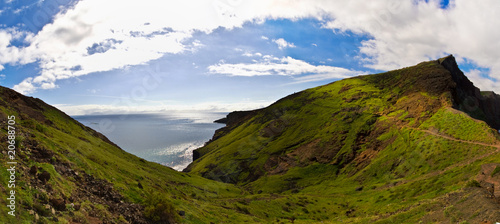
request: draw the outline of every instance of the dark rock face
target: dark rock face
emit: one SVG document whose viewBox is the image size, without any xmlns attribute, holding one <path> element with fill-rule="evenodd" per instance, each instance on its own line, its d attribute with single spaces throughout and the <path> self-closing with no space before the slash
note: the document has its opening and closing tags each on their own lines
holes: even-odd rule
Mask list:
<svg viewBox="0 0 500 224">
<path fill-rule="evenodd" d="M 483 97 L 483 98 L 480 102 L 480 104 L 487 118 L 487 123 L 491 126 L 496 129 L 500 129 L 500 95 L 496 94 L 493 92 L 487 92 Z"/>
<path fill-rule="evenodd" d="M 450 72 L 453 80 L 456 84 L 455 88 L 452 89 L 454 103 L 453 107 L 465 112 L 474 118 L 485 121 L 487 124 L 496 129 L 500 129 L 500 96 L 492 92 L 481 92 L 464 74 L 458 67 L 454 57 L 452 55 L 438 60 L 439 63 Z"/>
<path fill-rule="evenodd" d="M 39 169 L 35 166 L 33 166 L 29 169 L 31 170 L 29 171 L 31 175 L 36 175 L 36 174 L 38 170 Z"/>
<path fill-rule="evenodd" d="M 109 211 L 112 213 L 122 214 L 126 220 L 127 220 L 131 223 L 135 223 L 142 224 L 149 223 L 144 216 L 142 212 L 144 210 L 142 205 L 125 202 L 123 196 L 115 189 L 111 183 L 106 180 L 95 178 L 94 176 L 87 174 L 81 174 L 80 181 L 77 183 L 78 189 L 73 196 L 76 200 L 74 201 L 83 201 L 88 200 L 97 204 L 103 204 L 109 207 Z M 78 204 L 74 205 L 75 210 L 79 210 L 81 206 Z M 68 175 L 72 175 L 76 177 L 75 174 L 68 173 Z"/>
<path fill-rule="evenodd" d="M 64 211 L 66 210 L 66 206 L 65 201 L 64 199 L 51 199 L 50 202 L 55 209 L 59 211 Z"/>
<path fill-rule="evenodd" d="M 178 214 L 181 216 L 185 216 L 185 211 L 181 211 L 183 210 L 179 211 L 178 210 Z"/>
<path fill-rule="evenodd" d="M 214 121 L 216 123 L 221 123 L 225 124 L 229 126 L 232 126 L 240 122 L 249 116 L 250 116 L 256 113 L 257 111 L 253 110 L 255 111 L 235 111 L 230 113 L 224 118 Z"/>
<path fill-rule="evenodd" d="M 42 173 L 38 175 L 38 179 L 44 184 L 49 180 L 50 180 L 50 173 L 46 172 L 48 171 L 43 171 Z"/>
<path fill-rule="evenodd" d="M 200 158 L 201 156 L 200 152 L 196 150 L 194 150 L 193 153 L 193 161 L 194 161 Z"/>
</svg>

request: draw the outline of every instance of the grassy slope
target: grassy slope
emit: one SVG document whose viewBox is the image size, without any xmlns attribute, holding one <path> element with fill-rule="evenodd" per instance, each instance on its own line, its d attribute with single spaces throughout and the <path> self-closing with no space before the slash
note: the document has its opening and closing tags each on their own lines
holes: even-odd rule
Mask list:
<svg viewBox="0 0 500 224">
<path fill-rule="evenodd" d="M 376 221 L 383 222 L 418 222 L 429 209 L 433 209 L 443 201 L 442 197 L 451 192 L 462 192 L 467 182 L 478 174 L 481 164 L 500 158 L 497 152 L 485 158 L 477 157 L 495 151 L 499 135 L 487 125 L 451 108 L 450 78 L 448 72 L 436 62 L 426 62 L 412 67 L 381 74 L 348 79 L 308 90 L 279 101 L 225 135 L 199 150 L 203 156 L 190 166 L 191 173 L 200 174 L 208 178 L 236 183 L 251 191 L 264 194 L 279 195 L 279 199 L 263 201 L 257 200 L 249 204 L 250 213 L 260 217 L 280 217 L 304 223 L 318 221 L 369 223 Z M 445 216 L 449 220 L 472 220 L 478 217 Z M 257 208 L 275 205 L 269 214 L 263 214 Z M 270 163 L 273 157 L 285 162 Z"/>
<path fill-rule="evenodd" d="M 78 180 L 61 174 L 54 168 L 58 164 L 67 164 L 81 176 L 85 173 L 113 183 L 115 189 L 124 196 L 124 200 L 132 203 L 147 204 L 146 198 L 151 191 L 161 195 L 169 200 L 178 211 L 186 211 L 185 221 L 195 223 L 204 223 L 224 219 L 252 220 L 251 218 L 233 210 L 224 208 L 220 204 L 212 202 L 213 198 L 229 198 L 240 197 L 243 191 L 231 185 L 205 179 L 198 176 L 178 172 L 161 165 L 145 161 L 122 150 L 98 137 L 92 132 L 84 129 L 73 120 L 54 108 L 46 107 L 43 115 L 51 121 L 54 125 L 48 125 L 22 115 L 13 108 L 0 107 L 2 117 L 13 115 L 17 117 L 18 140 L 19 144 L 18 156 L 17 195 L 18 210 L 16 218 L 8 217 L 6 206 L 0 206 L 0 223 L 32 223 L 35 217 L 28 212 L 40 205 L 44 206 L 48 204 L 44 198 L 69 198 L 75 193 Z M 67 223 L 74 219 L 84 221 L 89 216 L 93 216 L 99 219 L 120 223 L 124 220 L 111 214 L 105 204 L 99 206 L 87 201 L 74 201 L 88 210 L 56 212 L 59 223 Z M 34 165 L 52 174 L 46 186 L 36 189 L 32 182 L 35 178 L 29 174 L 29 168 Z M 5 205 L 7 176 L 6 165 L 6 154 L 0 154 L 0 162 L 2 166 L 0 170 L 0 181 L 4 187 L 0 187 L 0 204 Z M 46 162 L 36 162 L 33 153 L 33 141 L 38 143 L 37 148 L 45 148 L 55 153 L 51 160 Z M 0 133 L 2 149 L 6 148 L 6 125 L 3 121 Z M 40 214 L 41 222 L 54 222 L 53 215 L 47 214 L 45 218 Z M 47 193 L 48 184 L 54 190 Z M 143 189 L 138 188 L 138 182 L 142 185 Z"/>
<path fill-rule="evenodd" d="M 45 205 L 43 197 L 70 197 L 77 189 L 77 180 L 58 173 L 57 164 L 67 163 L 74 170 L 108 180 L 129 202 L 147 204 L 149 192 L 153 191 L 168 199 L 176 210 L 186 211 L 186 216 L 180 220 L 185 223 L 273 223 L 314 223 L 321 221 L 328 223 L 414 223 L 424 219 L 429 210 L 442 212 L 445 221 L 475 220 L 484 217 L 459 212 L 459 203 L 455 204 L 455 210 L 438 211 L 446 205 L 447 193 L 471 194 L 472 190 L 463 186 L 479 172 L 481 164 L 499 161 L 500 155 L 493 153 L 487 157 L 476 157 L 497 149 L 486 145 L 497 143 L 497 134 L 486 125 L 450 108 L 450 94 L 442 90 L 448 86 L 433 86 L 431 91 L 426 90 L 415 73 L 436 74 L 446 73 L 437 64 L 431 62 L 379 75 L 348 79 L 308 90 L 284 99 L 261 111 L 250 120 L 200 150 L 205 155 L 191 166 L 191 173 L 180 173 L 154 163 L 147 162 L 125 152 L 96 136 L 53 108 L 45 107 L 43 114 L 54 124 L 50 125 L 22 114 L 16 109 L 1 106 L 0 118 L 12 114 L 18 117 L 20 148 L 20 166 L 18 202 L 21 206 L 16 220 L 6 216 L 6 207 L 0 206 L 0 223 L 32 223 L 34 216 L 28 213 L 39 205 Z M 78 217 L 87 218 L 91 216 L 120 223 L 124 220 L 108 211 L 107 205 L 94 205 L 89 201 L 78 201 L 85 210 L 56 212 L 59 222 L 66 223 Z M 54 190 L 47 196 L 46 189 L 31 187 L 33 178 L 27 171 L 34 164 L 52 174 L 49 183 Z M 44 161 L 33 158 L 32 141 L 39 142 L 38 148 L 46 148 L 56 153 L 52 160 Z M 235 186 L 198 177 L 198 173 L 210 178 L 239 183 Z M 52 215 L 40 215 L 42 222 L 55 222 Z M 0 204 L 5 204 L 5 187 L 0 188 Z M 6 183 L 6 171 L 3 167 L 0 171 L 0 181 Z M 5 139 L 5 127 L 1 127 L 0 138 Z M 1 154 L 0 163 L 5 166 L 5 155 Z M 138 188 L 139 181 L 144 189 Z M 460 203 L 470 203 L 465 199 Z"/>
<path fill-rule="evenodd" d="M 416 117 L 409 116 L 406 112 L 406 102 L 412 103 L 416 98 L 426 104 L 441 107 L 440 96 L 430 96 L 426 93 L 412 93 L 407 91 L 418 77 L 414 77 L 412 73 L 415 68 L 392 71 L 387 74 L 348 79 L 308 90 L 293 98 L 283 100 L 267 108 L 261 113 L 223 137 L 213 142 L 200 150 L 206 155 L 203 159 L 196 161 L 192 167 L 192 171 L 196 173 L 210 172 L 205 176 L 216 176 L 218 168 L 229 172 L 223 176 L 231 175 L 232 166 L 243 161 L 251 168 L 261 168 L 269 155 L 285 154 L 316 139 L 321 144 L 327 145 L 334 137 L 334 143 L 340 143 L 339 153 L 333 160 L 338 159 L 343 166 L 341 157 L 351 153 L 360 133 L 372 131 L 375 122 L 383 123 L 384 119 L 403 121 L 411 126 L 420 117 L 428 116 L 432 111 L 424 111 Z M 247 178 L 244 173 L 234 178 L 239 183 Z M 389 83 L 394 83 L 395 86 L 379 87 L 382 82 Z M 432 67 L 432 62 L 424 65 L 416 66 L 427 68 L 428 64 Z M 264 132 L 272 132 L 265 136 Z M 212 170 L 215 162 L 217 166 Z"/>
</svg>

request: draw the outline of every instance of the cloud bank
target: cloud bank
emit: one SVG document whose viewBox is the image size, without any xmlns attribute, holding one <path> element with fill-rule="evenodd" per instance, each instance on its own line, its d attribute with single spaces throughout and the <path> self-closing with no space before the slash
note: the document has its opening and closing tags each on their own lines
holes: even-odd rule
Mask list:
<svg viewBox="0 0 500 224">
<path fill-rule="evenodd" d="M 215 65 L 209 66 L 208 69 L 210 73 L 219 74 L 225 74 L 231 76 L 244 76 L 248 77 L 255 76 L 266 76 L 271 75 L 290 76 L 309 75 L 306 77 L 297 78 L 299 82 L 317 81 L 328 79 L 340 79 L 362 74 L 362 72 L 354 71 L 339 67 L 320 65 L 312 65 L 304 61 L 295 59 L 291 57 L 285 57 L 279 58 L 268 55 L 264 55 L 257 63 L 248 63 L 228 64 L 223 62 Z"/>
<path fill-rule="evenodd" d="M 251 1 L 215 0 L 160 1 L 152 0 L 136 1 L 128 0 L 85 0 L 77 3 L 72 7 L 56 15 L 52 23 L 45 25 L 42 30 L 35 34 L 22 32 L 14 29 L 0 29 L 0 65 L 38 63 L 40 68 L 40 74 L 26 79 L 13 88 L 23 93 L 30 93 L 39 89 L 57 88 L 56 81 L 102 71 L 125 68 L 129 66 L 144 64 L 168 54 L 178 54 L 203 46 L 198 43 L 189 43 L 194 31 L 209 33 L 220 27 L 230 29 L 241 26 L 246 22 L 259 23 L 269 19 L 289 19 L 316 18 L 325 28 L 337 33 L 348 31 L 369 36 L 369 40 L 362 42 L 358 58 L 366 67 L 382 70 L 387 70 L 410 65 L 425 60 L 433 59 L 452 53 L 459 58 L 465 58 L 481 67 L 490 69 L 490 78 L 500 78 L 500 21 L 498 13 L 500 9 L 500 2 L 495 0 L 485 0 L 475 1 L 459 0 L 451 1 L 447 9 L 441 9 L 439 1 L 391 0 L 370 1 L 352 0 L 331 1 L 327 0 L 255 0 Z M 10 44 L 20 39 L 28 44 L 24 47 L 17 47 Z M 480 83 L 488 83 L 483 76 L 474 76 L 473 81 Z M 234 65 L 231 69 L 245 70 L 242 65 Z M 499 88 L 497 82 L 487 84 L 491 88 Z M 291 44 L 283 40 L 277 39 L 277 44 Z M 263 69 L 262 74 L 270 71 Z M 258 61 L 255 67 L 261 67 Z"/>
<path fill-rule="evenodd" d="M 123 106 L 116 104 L 105 105 L 95 104 L 73 105 L 68 105 L 60 104 L 54 106 L 72 116 L 85 115 L 112 114 L 134 114 L 143 113 L 166 112 L 172 113 L 173 112 L 180 111 L 184 114 L 191 112 L 227 112 L 239 110 L 252 110 L 262 108 L 269 106 L 272 102 L 254 101 L 250 102 L 245 101 L 241 102 L 233 103 L 211 102 L 207 102 L 198 104 L 188 105 L 149 106 L 136 106 L 138 105 Z"/>
</svg>

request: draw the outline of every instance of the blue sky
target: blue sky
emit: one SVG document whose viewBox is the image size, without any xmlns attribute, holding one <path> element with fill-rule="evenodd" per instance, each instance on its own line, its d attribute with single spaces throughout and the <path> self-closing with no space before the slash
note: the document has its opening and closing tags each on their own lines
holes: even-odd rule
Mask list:
<svg viewBox="0 0 500 224">
<path fill-rule="evenodd" d="M 38 97 L 72 115 L 100 113 L 129 113 L 174 110 L 196 110 L 225 111 L 254 109 L 265 106 L 289 94 L 344 78 L 365 74 L 382 72 L 453 54 L 468 77 L 481 89 L 500 92 L 499 82 L 500 74 L 500 22 L 498 18 L 499 2 L 494 0 L 472 1 L 396 0 L 362 1 L 298 0 L 294 1 L 276 0 L 191 0 L 187 1 L 65 0 L 0 0 L 0 84 L 31 96 Z"/>
</svg>

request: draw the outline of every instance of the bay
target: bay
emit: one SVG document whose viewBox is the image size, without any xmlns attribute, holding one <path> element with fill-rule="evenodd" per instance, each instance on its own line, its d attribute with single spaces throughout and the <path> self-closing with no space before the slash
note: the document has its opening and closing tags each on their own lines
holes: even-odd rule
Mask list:
<svg viewBox="0 0 500 224">
<path fill-rule="evenodd" d="M 212 121 L 225 117 L 227 113 L 212 112 L 166 112 L 164 113 L 132 114 L 118 115 L 95 115 L 73 116 L 73 118 L 85 125 L 103 134 L 124 150 L 146 160 L 159 163 L 177 170 L 183 170 L 192 160 L 192 154 L 193 150 L 203 146 L 205 142 L 211 139 L 215 131 L 225 125 L 214 123 Z"/>
</svg>

